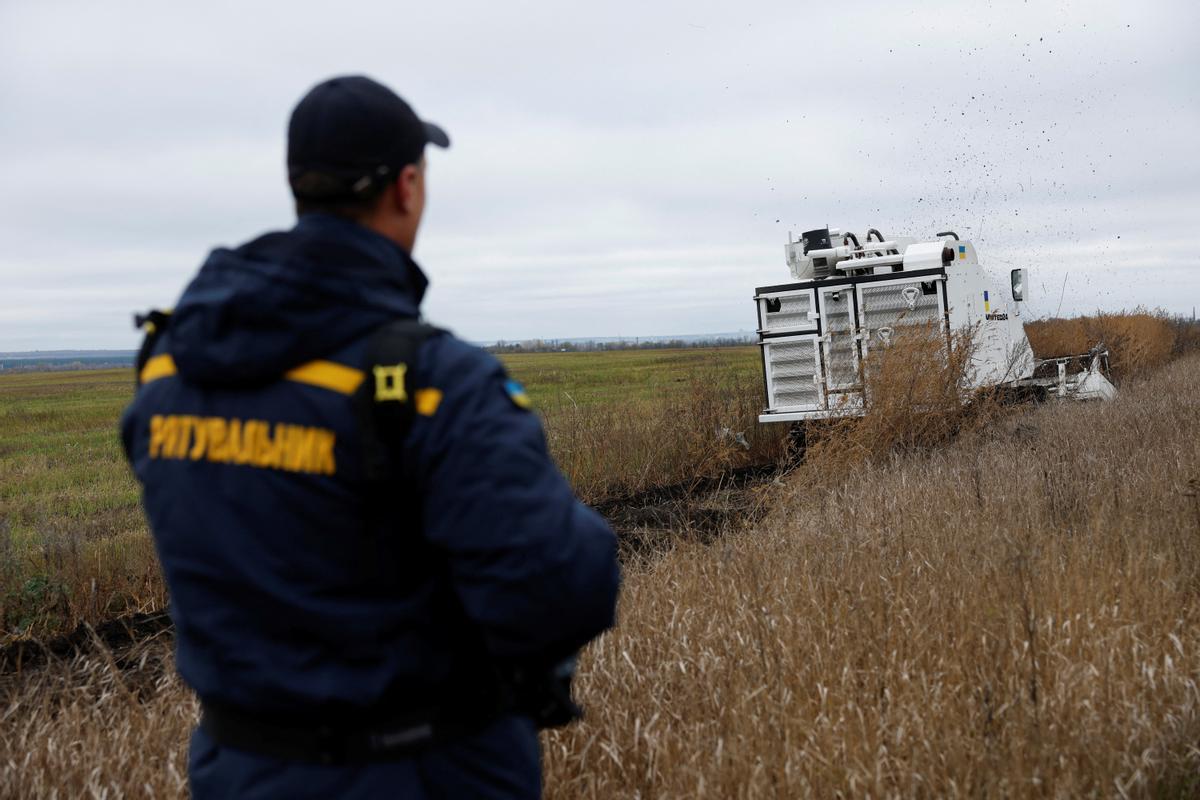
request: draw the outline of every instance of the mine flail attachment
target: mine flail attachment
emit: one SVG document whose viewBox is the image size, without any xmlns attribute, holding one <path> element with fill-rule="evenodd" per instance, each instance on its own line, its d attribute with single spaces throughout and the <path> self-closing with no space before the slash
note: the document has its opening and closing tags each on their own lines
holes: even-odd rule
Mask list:
<svg viewBox="0 0 1200 800">
<path fill-rule="evenodd" d="M 1036 365 L 1033 377 L 1019 383 L 1023 385 L 1042 387 L 1048 396 L 1079 401 L 1096 400 L 1113 400 L 1118 392 L 1109 377 L 1109 352 L 1100 346 L 1086 354 L 1039 360 Z"/>
</svg>

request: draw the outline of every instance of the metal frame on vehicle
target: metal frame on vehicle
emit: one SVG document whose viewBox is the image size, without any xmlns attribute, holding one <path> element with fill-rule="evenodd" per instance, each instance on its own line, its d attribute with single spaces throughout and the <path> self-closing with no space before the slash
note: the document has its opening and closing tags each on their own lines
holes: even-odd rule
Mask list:
<svg viewBox="0 0 1200 800">
<path fill-rule="evenodd" d="M 867 311 L 873 287 L 916 286 L 921 298 L 932 297 L 936 314 L 928 315 L 929 301 L 914 303 L 914 310 L 921 308 L 921 321 L 934 320 L 944 332 L 949 332 L 945 269 L 926 269 L 901 272 L 852 276 L 761 287 L 755 293 L 759 325 L 758 329 L 767 405 L 759 421 L 787 421 L 861 414 L 863 409 L 861 365 L 873 346 L 870 338 L 882 329 L 870 327 Z M 797 348 L 812 343 L 812 375 L 806 372 L 807 355 L 797 352 Z"/>
</svg>

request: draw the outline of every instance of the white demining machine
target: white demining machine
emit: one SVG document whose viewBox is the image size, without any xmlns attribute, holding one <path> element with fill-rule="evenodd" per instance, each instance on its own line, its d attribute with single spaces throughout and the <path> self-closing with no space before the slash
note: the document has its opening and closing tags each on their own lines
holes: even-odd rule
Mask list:
<svg viewBox="0 0 1200 800">
<path fill-rule="evenodd" d="M 767 402 L 759 422 L 786 422 L 863 415 L 866 411 L 862 364 L 876 348 L 885 348 L 915 327 L 939 329 L 950 343 L 953 330 L 972 329 L 972 361 L 966 390 L 998 386 L 1016 393 L 1077 399 L 1111 399 L 1117 392 L 1106 376 L 1108 354 L 1100 347 L 1085 355 L 1039 361 L 1033 357 L 1021 318 L 1026 282 L 1025 269 L 1012 269 L 1009 286 L 1003 286 L 981 269 L 974 246 L 951 231 L 938 233 L 935 242 L 903 237 L 888 239 L 872 228 L 861 238 L 853 232 L 825 228 L 806 232 L 798 242 L 790 236 L 784 252 L 794 282 L 757 288 L 755 296 Z"/>
</svg>

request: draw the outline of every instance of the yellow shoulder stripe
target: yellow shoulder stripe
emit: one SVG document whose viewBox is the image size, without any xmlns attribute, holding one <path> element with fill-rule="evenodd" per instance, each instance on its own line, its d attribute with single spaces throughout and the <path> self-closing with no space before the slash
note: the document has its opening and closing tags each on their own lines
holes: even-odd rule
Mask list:
<svg viewBox="0 0 1200 800">
<path fill-rule="evenodd" d="M 144 384 L 157 379 L 171 376 L 176 374 L 176 367 L 171 354 L 163 354 L 150 358 L 143 367 L 139 375 L 140 382 Z"/>
<path fill-rule="evenodd" d="M 365 377 L 363 371 L 331 361 L 318 360 L 303 364 L 287 372 L 284 377 L 292 381 L 330 390 L 347 395 L 352 395 L 358 389 Z M 139 377 L 143 384 L 162 378 L 176 375 L 177 369 L 171 354 L 161 354 L 148 360 L 141 370 Z M 437 402 L 435 400 L 432 407 L 436 409 Z"/>
<path fill-rule="evenodd" d="M 361 370 L 331 361 L 315 360 L 301 365 L 285 373 L 284 377 L 288 380 L 334 391 L 346 395 L 353 395 L 364 380 L 365 373 Z"/>
<path fill-rule="evenodd" d="M 418 414 L 424 416 L 433 416 L 436 412 L 444 395 L 441 390 L 434 388 L 425 388 L 416 390 L 414 399 L 415 401 L 415 409 Z"/>
</svg>

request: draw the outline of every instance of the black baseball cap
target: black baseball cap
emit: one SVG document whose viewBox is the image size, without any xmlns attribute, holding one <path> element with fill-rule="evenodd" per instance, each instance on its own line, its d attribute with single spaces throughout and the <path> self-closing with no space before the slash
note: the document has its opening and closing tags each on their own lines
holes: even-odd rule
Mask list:
<svg viewBox="0 0 1200 800">
<path fill-rule="evenodd" d="M 342 76 L 327 80 L 313 87 L 296 105 L 289 122 L 287 165 L 293 194 L 299 199 L 330 201 L 369 196 L 376 187 L 392 178 L 405 166 L 420 161 L 426 143 L 448 148 L 450 141 L 445 131 L 435 124 L 421 120 L 407 103 L 389 88 L 365 76 Z"/>
</svg>

